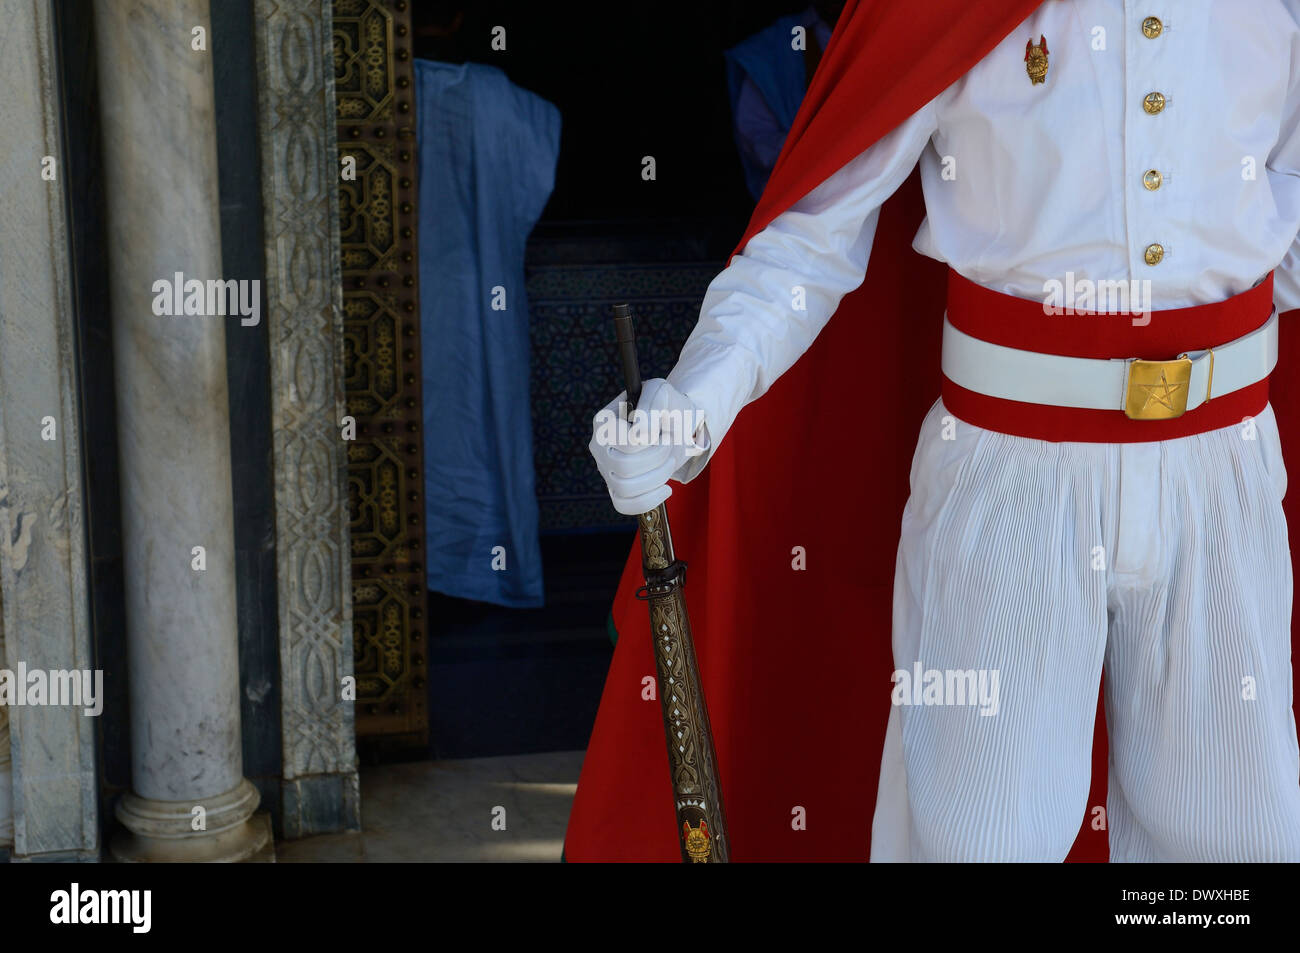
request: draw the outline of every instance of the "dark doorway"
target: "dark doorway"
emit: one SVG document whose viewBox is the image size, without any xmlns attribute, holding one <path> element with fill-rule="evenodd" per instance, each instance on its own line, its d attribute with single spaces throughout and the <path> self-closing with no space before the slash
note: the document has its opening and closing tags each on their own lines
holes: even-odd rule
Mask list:
<svg viewBox="0 0 1300 953">
<path fill-rule="evenodd" d="M 561 146 L 551 198 L 529 241 L 526 266 L 532 348 L 531 383 L 535 469 L 541 520 L 546 605 L 539 609 L 510 609 L 430 593 L 429 707 L 433 757 L 465 757 L 586 748 L 612 651 L 607 614 L 634 538 L 634 521 L 616 514 L 587 451 L 592 415 L 620 390 L 608 311 L 614 301 L 631 300 L 637 311 L 643 376 L 664 377 L 696 319 L 704 291 L 743 231 L 752 208 L 734 141 L 723 50 L 805 3 L 728 0 L 639 4 L 528 4 L 487 2 L 469 3 L 456 39 L 432 49 L 416 41 L 415 53 L 496 66 L 513 82 L 555 104 L 562 114 Z M 642 176 L 646 156 L 654 159 L 654 179 Z"/>
</svg>

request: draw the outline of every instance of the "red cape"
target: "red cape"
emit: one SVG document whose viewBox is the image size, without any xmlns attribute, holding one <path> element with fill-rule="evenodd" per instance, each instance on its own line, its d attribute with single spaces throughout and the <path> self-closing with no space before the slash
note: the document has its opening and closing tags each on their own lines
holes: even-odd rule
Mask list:
<svg viewBox="0 0 1300 953">
<path fill-rule="evenodd" d="M 845 299 L 811 349 L 756 402 L 744 410 L 700 477 L 675 489 L 668 505 L 678 556 L 690 564 L 686 592 L 715 740 L 734 861 L 867 859 L 893 667 L 890 643 L 893 574 L 910 461 L 923 417 L 939 393 L 939 343 L 946 288 L 945 266 L 912 252 L 910 244 L 925 212 L 916 174 L 884 207 L 865 282 Z M 1035 9 L 1040 0 L 1005 0 L 977 5 L 958 0 L 905 4 L 890 0 L 849 0 L 738 251 L 768 222 L 966 73 Z M 619 637 L 571 814 L 564 851 L 568 861 L 680 861 L 659 701 L 642 699 L 643 678 L 656 672 L 645 605 L 633 597 L 641 581 L 639 542 L 628 558 L 612 614 Z M 1300 447 L 1300 384 L 1275 374 L 1272 395 L 1285 447 Z M 1106 835 L 1084 819 L 1070 860 L 1106 860 Z M 1090 807 L 1105 803 L 1107 761 L 1104 723 L 1099 709 Z M 867 487 L 854 486 L 853 498 L 873 500 L 870 511 L 846 512 L 836 506 L 839 474 L 866 472 Z M 860 428 L 844 461 L 845 444 L 831 439 L 849 414 Z M 1300 352 L 1300 336 L 1283 320 L 1281 359 Z M 1300 522 L 1291 493 L 1286 506 L 1293 539 Z M 861 374 L 858 362 L 867 354 L 884 373 Z M 792 571 L 793 548 L 806 552 L 806 570 Z M 806 811 L 806 830 L 791 829 L 796 806 Z M 934 355 L 917 374 L 916 354 Z"/>
</svg>

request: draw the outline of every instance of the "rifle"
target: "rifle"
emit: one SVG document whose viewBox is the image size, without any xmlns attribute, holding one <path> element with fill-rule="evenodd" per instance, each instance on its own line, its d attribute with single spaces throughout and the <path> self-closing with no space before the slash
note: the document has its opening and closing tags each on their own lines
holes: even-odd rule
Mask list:
<svg viewBox="0 0 1300 953">
<path fill-rule="evenodd" d="M 721 790 L 707 708 L 698 669 L 684 592 L 686 564 L 675 557 L 665 503 L 638 516 L 644 583 L 636 597 L 648 603 L 651 635 L 655 650 L 658 685 L 673 788 L 673 795 L 683 863 L 729 863 L 729 848 Z M 614 320 L 627 394 L 627 416 L 629 423 L 642 391 L 631 306 L 614 305 Z"/>
</svg>

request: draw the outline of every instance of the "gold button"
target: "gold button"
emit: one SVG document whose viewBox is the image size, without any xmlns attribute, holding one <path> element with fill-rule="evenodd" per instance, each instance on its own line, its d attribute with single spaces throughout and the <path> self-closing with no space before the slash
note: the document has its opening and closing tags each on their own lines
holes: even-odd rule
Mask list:
<svg viewBox="0 0 1300 953">
<path fill-rule="evenodd" d="M 1152 92 L 1145 97 L 1143 103 L 1143 107 L 1146 112 L 1151 115 L 1156 115 L 1164 110 L 1166 103 L 1166 98 L 1161 92 Z"/>
<path fill-rule="evenodd" d="M 1158 265 L 1163 259 L 1165 251 L 1162 245 L 1158 243 L 1150 244 L 1145 250 L 1144 257 L 1145 262 L 1150 266 Z"/>
<path fill-rule="evenodd" d="M 1161 188 L 1163 181 L 1163 175 L 1157 170 L 1153 169 L 1147 171 L 1143 177 L 1143 185 L 1149 191 L 1155 191 Z"/>
<path fill-rule="evenodd" d="M 1147 17 L 1142 24 L 1142 30 L 1145 36 L 1153 39 L 1159 37 L 1163 30 L 1163 25 L 1160 19 L 1156 17 Z"/>
</svg>

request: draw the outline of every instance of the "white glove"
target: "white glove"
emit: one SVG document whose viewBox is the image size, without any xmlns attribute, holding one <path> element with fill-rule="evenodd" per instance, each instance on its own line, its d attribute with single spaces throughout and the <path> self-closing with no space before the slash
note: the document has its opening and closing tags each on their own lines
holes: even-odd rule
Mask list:
<svg viewBox="0 0 1300 953">
<path fill-rule="evenodd" d="M 593 426 L 593 436 L 589 448 L 606 483 L 615 509 L 626 515 L 638 515 L 654 509 L 672 494 L 666 482 L 671 478 L 682 478 L 678 472 L 688 461 L 709 450 L 707 432 L 702 429 L 703 414 L 693 402 L 664 379 L 652 379 L 644 383 L 638 405 L 629 422 L 626 412 L 626 391 L 595 415 Z"/>
</svg>

